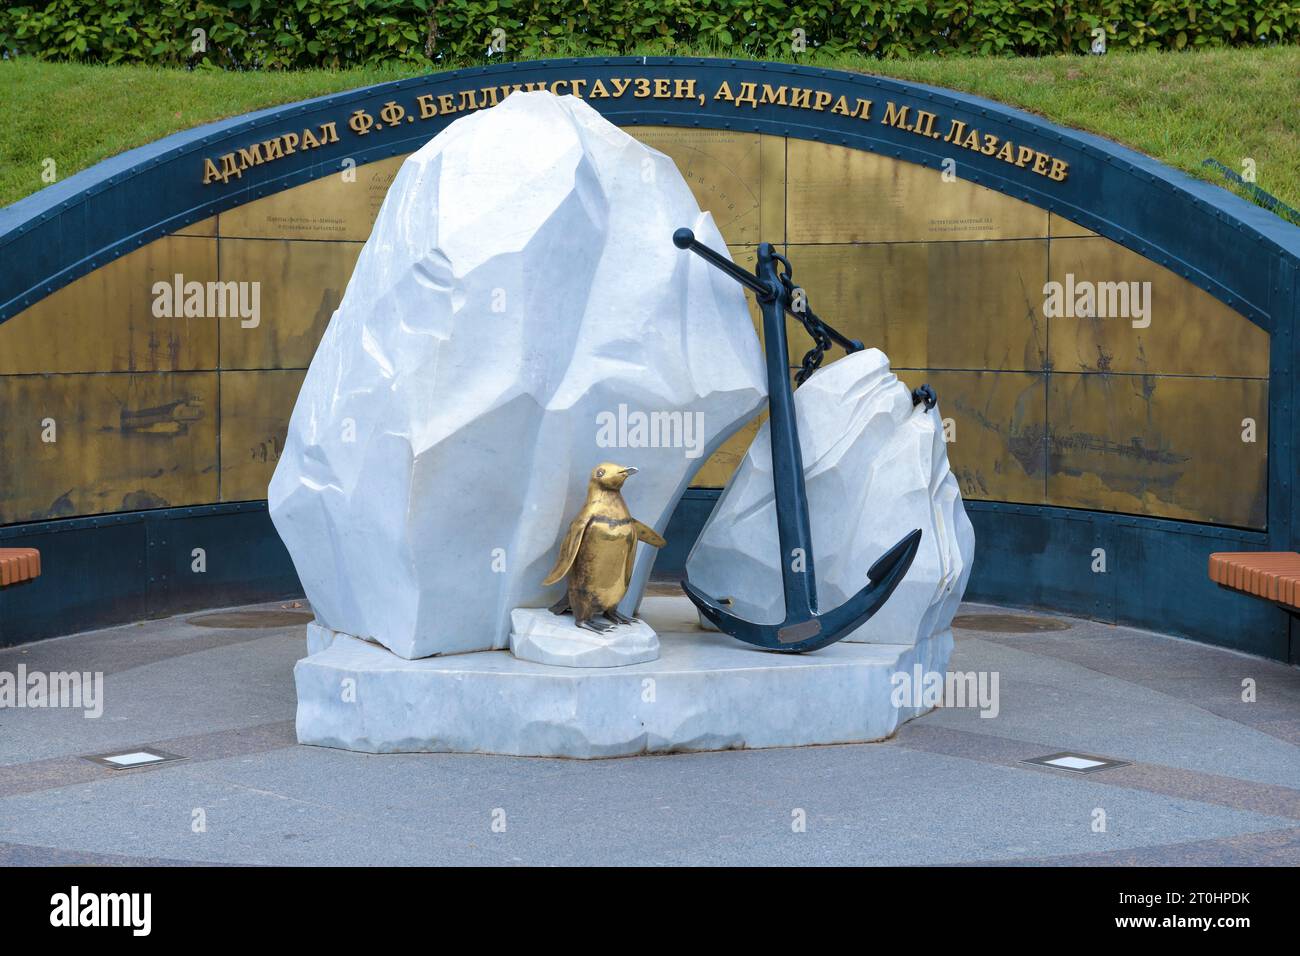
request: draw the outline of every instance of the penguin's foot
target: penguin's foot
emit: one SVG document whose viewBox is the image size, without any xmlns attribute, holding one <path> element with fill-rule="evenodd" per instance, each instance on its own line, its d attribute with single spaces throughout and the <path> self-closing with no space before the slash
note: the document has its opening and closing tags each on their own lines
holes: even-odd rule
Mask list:
<svg viewBox="0 0 1300 956">
<path fill-rule="evenodd" d="M 550 612 L 558 616 L 561 616 L 570 610 L 570 601 L 567 595 L 559 600 L 549 608 Z"/>
<path fill-rule="evenodd" d="M 605 617 L 617 624 L 633 624 L 633 619 L 623 615 L 614 608 L 609 608 L 604 613 Z"/>
<path fill-rule="evenodd" d="M 599 633 L 604 633 L 613 629 L 613 625 L 592 619 L 587 619 L 582 621 L 577 621 L 577 626 L 586 628 Z"/>
</svg>

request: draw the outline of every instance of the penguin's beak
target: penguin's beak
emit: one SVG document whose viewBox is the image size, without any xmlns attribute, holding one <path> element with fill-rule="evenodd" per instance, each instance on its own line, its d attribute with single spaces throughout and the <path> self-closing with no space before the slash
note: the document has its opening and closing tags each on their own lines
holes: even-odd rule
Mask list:
<svg viewBox="0 0 1300 956">
<path fill-rule="evenodd" d="M 630 476 L 636 474 L 638 471 L 638 469 L 634 467 L 628 467 L 622 470 L 622 474 L 625 476 Z"/>
</svg>

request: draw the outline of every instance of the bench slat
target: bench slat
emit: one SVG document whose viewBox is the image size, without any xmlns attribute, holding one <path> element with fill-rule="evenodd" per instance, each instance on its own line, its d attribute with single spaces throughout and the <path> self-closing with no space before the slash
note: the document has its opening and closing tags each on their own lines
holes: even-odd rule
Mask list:
<svg viewBox="0 0 1300 956">
<path fill-rule="evenodd" d="M 1292 607 L 1300 608 L 1300 552 L 1221 552 L 1210 554 L 1208 569 L 1210 579 L 1220 585 Z"/>
<path fill-rule="evenodd" d="M 0 548 L 0 587 L 5 587 L 29 581 L 39 576 L 41 572 L 39 551 L 31 548 Z"/>
</svg>

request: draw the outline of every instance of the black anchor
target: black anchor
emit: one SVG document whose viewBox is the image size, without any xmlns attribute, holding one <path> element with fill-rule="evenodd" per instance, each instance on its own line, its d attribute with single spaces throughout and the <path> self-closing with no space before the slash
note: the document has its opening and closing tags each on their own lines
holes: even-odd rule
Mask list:
<svg viewBox="0 0 1300 956">
<path fill-rule="evenodd" d="M 883 606 L 910 567 L 920 544 L 921 529 L 912 530 L 867 570 L 868 585 L 838 607 L 823 613 L 818 612 L 810 522 L 789 370 L 784 313 L 788 313 L 806 326 L 817 345 L 805 360 L 800 382 L 820 363 L 822 351 L 834 341 L 850 352 L 862 350 L 863 345 L 838 333 L 805 307 L 794 308 L 790 264 L 766 242 L 758 246 L 758 274 L 753 274 L 696 240 L 691 230 L 682 227 L 673 234 L 676 247 L 694 252 L 757 295 L 763 318 L 774 490 L 786 616 L 781 624 L 758 624 L 735 616 L 714 599 L 700 592 L 687 580 L 681 581 L 685 593 L 706 617 L 723 632 L 745 642 L 778 652 L 803 652 L 823 648 L 852 633 Z M 777 272 L 777 264 L 784 266 L 784 274 Z"/>
</svg>

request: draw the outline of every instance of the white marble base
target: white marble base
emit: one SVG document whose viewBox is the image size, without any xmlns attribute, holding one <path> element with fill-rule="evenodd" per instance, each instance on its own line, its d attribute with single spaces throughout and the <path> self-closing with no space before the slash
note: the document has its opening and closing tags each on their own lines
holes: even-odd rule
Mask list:
<svg viewBox="0 0 1300 956">
<path fill-rule="evenodd" d="M 658 661 L 611 668 L 576 669 L 518 660 L 506 651 L 486 651 L 409 661 L 376 645 L 338 634 L 331 646 L 296 663 L 297 733 L 300 743 L 368 752 L 464 752 L 590 758 L 655 753 L 863 742 L 887 738 L 903 722 L 924 712 L 926 708 L 893 706 L 891 675 L 919 666 L 943 673 L 953 646 L 950 629 L 910 645 L 839 643 L 807 655 L 786 655 L 763 651 L 697 627 L 695 609 L 683 595 L 645 598 L 641 612 L 659 634 L 662 655 Z"/>
<path fill-rule="evenodd" d="M 545 608 L 515 608 L 511 615 L 510 651 L 519 660 L 565 667 L 600 668 L 621 666 L 658 660 L 660 653 L 660 643 L 654 630 L 639 617 L 630 624 L 615 626 L 601 634 L 577 626 L 571 614 L 557 615 Z"/>
</svg>

